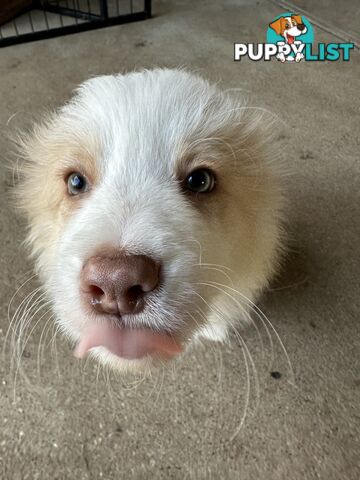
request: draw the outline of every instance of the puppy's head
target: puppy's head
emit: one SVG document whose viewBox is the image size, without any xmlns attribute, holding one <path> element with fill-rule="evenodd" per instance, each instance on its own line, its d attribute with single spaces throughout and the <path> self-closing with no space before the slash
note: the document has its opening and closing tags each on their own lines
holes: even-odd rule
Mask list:
<svg viewBox="0 0 360 480">
<path fill-rule="evenodd" d="M 270 24 L 270 27 L 279 35 L 283 36 L 288 44 L 294 43 L 295 39 L 299 36 L 307 32 L 307 28 L 304 24 L 301 15 L 293 15 L 291 16 L 281 17 L 275 21 Z"/>
<path fill-rule="evenodd" d="M 83 83 L 71 101 L 23 139 L 24 177 L 18 191 L 20 204 L 29 221 L 28 240 L 44 285 L 51 298 L 59 327 L 77 344 L 77 352 L 81 357 L 89 350 L 101 360 L 118 368 L 142 368 L 160 358 L 172 358 L 182 351 L 196 336 L 205 335 L 214 339 L 223 339 L 230 324 L 238 319 L 259 290 L 265 285 L 276 264 L 280 235 L 279 216 L 281 197 L 270 163 L 266 160 L 257 114 L 199 77 L 182 71 L 154 70 L 125 75 L 98 77 Z"/>
</svg>

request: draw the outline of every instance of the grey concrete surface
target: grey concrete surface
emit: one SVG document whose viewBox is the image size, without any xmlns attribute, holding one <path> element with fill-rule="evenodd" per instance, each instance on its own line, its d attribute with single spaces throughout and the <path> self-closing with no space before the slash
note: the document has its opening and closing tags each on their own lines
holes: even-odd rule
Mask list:
<svg viewBox="0 0 360 480">
<path fill-rule="evenodd" d="M 202 0 L 155 1 L 153 20 L 0 50 L 1 198 L 0 221 L 1 255 L 0 340 L 3 344 L 8 325 L 7 311 L 10 298 L 25 279 L 30 278 L 31 266 L 21 245 L 25 229 L 8 202 L 12 179 L 4 164 L 12 149 L 6 135 L 31 122 L 43 109 L 61 104 L 79 82 L 92 75 L 122 71 L 140 67 L 186 65 L 227 88 L 241 88 L 252 97 L 251 104 L 271 110 L 285 123 L 279 126 L 278 147 L 293 172 L 288 181 L 288 227 L 292 240 L 292 252 L 279 285 L 265 294 L 260 304 L 275 326 L 289 354 L 296 378 L 293 384 L 287 360 L 273 332 L 274 361 L 271 367 L 271 348 L 264 329 L 259 323 L 264 345 L 263 349 L 252 328 L 243 333 L 258 372 L 259 388 L 257 392 L 254 374 L 250 372 L 250 393 L 245 424 L 234 437 L 241 423 L 247 396 L 246 368 L 243 352 L 235 340 L 228 347 L 210 346 L 193 353 L 170 369 L 142 382 L 129 382 L 98 370 L 95 364 L 75 361 L 65 340 L 58 338 L 53 349 L 51 323 L 46 339 L 40 335 L 46 325 L 40 311 L 33 320 L 34 329 L 22 358 L 20 373 L 11 370 L 8 348 L 0 364 L 0 478 L 6 480 L 39 479 L 234 479 L 249 480 L 295 479 L 354 480 L 360 478 L 360 431 L 359 242 L 359 85 L 360 69 L 358 52 L 354 52 L 350 63 L 304 63 L 286 66 L 276 62 L 232 62 L 233 42 L 264 42 L 266 25 L 283 9 L 267 1 Z M 10 314 L 37 284 L 33 278 L 16 294 Z M 317 41 L 330 41 L 334 38 L 316 29 Z M 327 20 L 337 22 L 336 6 Z M 348 0 L 347 7 L 357 10 L 356 2 Z M 282 377 L 274 379 L 269 372 L 278 371 Z"/>
</svg>

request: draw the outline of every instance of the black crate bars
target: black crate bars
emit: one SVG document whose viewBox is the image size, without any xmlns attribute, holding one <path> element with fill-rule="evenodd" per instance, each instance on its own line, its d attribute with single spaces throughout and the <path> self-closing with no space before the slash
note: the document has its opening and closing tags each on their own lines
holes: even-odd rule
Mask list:
<svg viewBox="0 0 360 480">
<path fill-rule="evenodd" d="M 0 3 L 0 47 L 84 31 L 119 24 L 147 19 L 151 17 L 151 0 L 8 0 Z"/>
</svg>

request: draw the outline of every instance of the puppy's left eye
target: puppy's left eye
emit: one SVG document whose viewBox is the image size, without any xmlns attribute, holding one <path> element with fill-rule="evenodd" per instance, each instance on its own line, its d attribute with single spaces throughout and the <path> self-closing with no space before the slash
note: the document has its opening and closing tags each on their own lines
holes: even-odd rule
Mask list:
<svg viewBox="0 0 360 480">
<path fill-rule="evenodd" d="M 206 169 L 197 169 L 190 173 L 187 177 L 184 185 L 186 189 L 196 193 L 207 193 L 214 189 L 215 183 L 215 175 L 210 170 Z"/>
<path fill-rule="evenodd" d="M 70 174 L 67 180 L 68 193 L 73 196 L 74 195 L 78 195 L 87 191 L 88 189 L 88 183 L 85 177 L 81 173 L 75 172 Z"/>
</svg>

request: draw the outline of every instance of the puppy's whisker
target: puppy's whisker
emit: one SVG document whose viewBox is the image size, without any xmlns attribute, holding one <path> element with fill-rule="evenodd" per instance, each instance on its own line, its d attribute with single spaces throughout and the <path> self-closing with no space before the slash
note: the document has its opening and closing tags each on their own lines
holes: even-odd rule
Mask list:
<svg viewBox="0 0 360 480">
<path fill-rule="evenodd" d="M 14 332 L 14 324 L 16 327 L 17 323 L 17 320 L 21 313 L 24 306 L 25 305 L 26 305 L 28 301 L 31 301 L 34 296 L 43 288 L 41 287 L 37 287 L 39 288 L 34 289 L 26 295 L 24 299 L 21 301 L 13 315 L 11 319 L 10 320 L 9 326 L 7 332 L 5 336 L 4 345 L 5 346 L 7 342 L 10 335 L 11 334 L 13 338 Z"/>
<path fill-rule="evenodd" d="M 55 365 L 55 369 L 59 378 L 61 375 L 59 361 L 58 357 L 57 344 L 57 339 L 59 331 L 59 329 L 56 323 L 55 322 L 52 326 L 52 333 L 51 338 L 49 344 L 51 347 L 51 354 L 52 358 L 54 358 Z"/>
<path fill-rule="evenodd" d="M 235 335 L 241 343 L 243 348 L 245 348 L 252 368 L 254 377 L 255 385 L 255 390 L 256 400 L 254 412 L 255 413 L 259 406 L 260 400 L 260 383 L 257 369 L 252 355 L 244 339 L 240 333 L 237 327 L 232 323 L 231 322 L 231 327 Z"/>
<path fill-rule="evenodd" d="M 32 327 L 29 334 L 25 338 L 25 332 L 27 333 L 28 328 L 34 318 L 36 318 L 38 313 L 42 310 L 50 305 L 51 303 L 49 300 L 48 302 L 42 303 L 38 307 L 39 302 L 33 305 L 33 306 L 29 311 L 28 315 L 24 318 L 23 327 L 18 333 L 17 343 L 18 357 L 18 361 L 20 361 L 25 351 L 27 345 L 32 335 L 41 321 L 49 312 L 52 308 L 48 308 L 40 317 L 35 323 Z M 38 308 L 32 314 L 31 310 L 33 310 L 36 306 Z"/>
<path fill-rule="evenodd" d="M 16 360 L 18 356 L 19 352 L 19 346 L 23 336 L 23 332 L 25 331 L 29 324 L 29 315 L 33 309 L 37 308 L 38 303 L 40 303 L 43 296 L 43 294 L 40 294 L 40 298 L 36 299 L 34 303 L 31 303 L 33 299 L 38 293 L 40 289 L 37 289 L 32 292 L 22 301 L 14 315 L 13 320 L 10 325 L 8 332 L 10 333 L 11 328 L 11 338 L 10 342 L 11 356 L 11 369 L 13 364 L 16 364 Z M 7 344 L 5 342 L 4 346 Z"/>
<path fill-rule="evenodd" d="M 21 341 L 21 336 L 17 349 L 18 349 L 16 363 L 15 380 L 15 384 L 19 374 L 23 372 L 22 367 L 22 359 L 27 345 L 33 333 L 41 321 L 52 309 L 47 309 L 40 317 L 32 328 L 25 340 Z M 43 305 L 35 312 L 37 313 L 48 305 Z M 40 340 L 38 346 L 38 350 L 41 345 L 41 335 Z M 50 321 L 48 320 L 45 325 Z M 30 324 L 31 317 L 29 322 Z"/>
<path fill-rule="evenodd" d="M 198 265 L 203 266 L 207 266 L 216 267 L 222 270 L 226 270 L 230 272 L 235 274 L 235 271 L 232 269 L 226 266 L 220 264 L 208 263 L 202 263 L 198 264 L 195 264 L 195 266 Z"/>
<path fill-rule="evenodd" d="M 218 379 L 218 385 L 220 385 L 222 380 L 223 362 L 222 350 L 219 348 L 215 348 L 221 343 L 219 342 L 210 342 L 211 349 L 213 350 L 215 358 L 216 358 L 217 365 Z M 199 307 L 196 310 L 203 320 L 203 325 L 206 325 L 208 329 L 209 328 L 214 331 L 214 327 L 210 324 L 208 324 L 206 316 Z M 197 321 L 195 317 L 194 320 L 196 323 L 198 327 L 198 331 L 200 331 L 201 327 Z M 199 341 L 203 346 L 203 344 L 202 340 L 200 336 L 198 336 L 197 341 Z M 215 336 L 215 331 L 214 334 Z"/>
<path fill-rule="evenodd" d="M 258 306 L 242 293 L 226 285 L 215 283 L 217 282 L 209 282 L 222 287 L 228 289 L 241 296 L 248 304 L 250 306 L 254 309 L 254 312 L 257 312 L 269 326 L 275 335 L 285 356 L 289 368 L 291 381 L 289 382 L 295 385 L 295 376 L 291 361 L 289 355 L 281 338 L 275 327 L 265 314 Z"/>
<path fill-rule="evenodd" d="M 199 250 L 199 264 L 201 264 L 202 260 L 202 246 L 200 242 L 198 240 L 194 239 L 186 239 L 188 240 L 183 240 L 179 241 L 179 244 L 184 243 L 194 243 L 198 246 Z"/>
<path fill-rule="evenodd" d="M 11 318 L 10 314 L 13 302 L 16 297 L 23 288 L 32 280 L 36 277 L 38 276 L 36 275 L 38 274 L 34 273 L 20 285 L 10 299 L 7 311 L 7 317 L 10 322 L 11 322 Z M 24 276 L 28 274 L 31 272 L 27 272 Z"/>
<path fill-rule="evenodd" d="M 44 355 L 45 344 L 47 335 L 53 325 L 53 318 L 54 320 L 56 314 L 52 313 L 47 320 L 46 320 L 41 332 L 38 346 L 37 357 L 37 370 L 38 378 L 40 378 L 41 372 L 41 365 L 42 359 Z M 51 312 L 50 308 L 39 320 L 34 328 L 40 323 L 43 317 L 44 317 Z"/>
<path fill-rule="evenodd" d="M 250 378 L 250 371 L 248 362 L 247 355 L 245 348 L 241 348 L 241 349 L 243 356 L 246 374 L 246 392 L 244 408 L 242 417 L 241 418 L 238 426 L 233 434 L 230 438 L 230 442 L 232 442 L 236 437 L 244 426 L 247 415 L 248 410 L 250 401 L 251 383 Z"/>
<path fill-rule="evenodd" d="M 24 335 L 28 328 L 34 315 L 34 312 L 37 313 L 37 309 L 42 309 L 44 305 L 43 300 L 44 297 L 42 293 L 33 303 L 29 303 L 31 299 L 25 304 L 22 312 L 15 321 L 12 337 L 12 346 L 16 348 L 21 346 L 24 339 Z"/>
<path fill-rule="evenodd" d="M 234 286 L 233 282 L 230 276 L 219 266 L 212 266 L 209 264 L 195 264 L 194 267 L 197 266 L 198 266 L 201 268 L 209 269 L 210 270 L 217 271 L 226 277 L 229 281 L 232 286 Z"/>
<path fill-rule="evenodd" d="M 259 329 L 256 323 L 249 313 L 244 307 L 245 306 L 238 301 L 234 296 L 230 294 L 222 287 L 213 284 L 213 282 L 198 282 L 198 284 L 211 287 L 216 289 L 224 294 L 232 300 L 239 308 L 242 313 L 249 323 L 251 323 L 255 330 L 260 343 L 262 355 L 263 361 L 265 357 L 265 349 L 262 337 Z M 264 325 L 270 341 L 271 355 L 271 360 L 270 365 L 272 365 L 273 361 L 274 352 L 272 339 L 270 333 L 266 325 Z M 260 319 L 262 321 L 261 316 Z"/>
<path fill-rule="evenodd" d="M 207 323 L 207 319 L 206 316 L 199 307 L 195 308 L 196 310 L 199 315 L 203 320 L 203 325 L 200 325 L 195 316 L 191 314 L 188 312 L 195 324 L 198 332 L 201 332 L 201 328 L 205 325 L 206 325 L 208 329 L 212 330 L 215 333 L 214 327 L 212 325 Z M 218 342 L 210 342 L 210 348 L 213 350 L 214 356 L 217 360 L 217 352 L 216 343 Z M 218 364 L 218 370 L 219 380 L 220 382 L 221 374 L 221 359 Z M 199 342 L 204 348 L 204 343 L 201 337 L 198 334 L 197 338 L 197 342 Z M 221 356 L 221 351 L 220 354 Z"/>
<path fill-rule="evenodd" d="M 257 333 L 261 347 L 263 361 L 265 358 L 265 349 L 261 334 L 256 322 L 251 315 L 247 310 L 248 309 L 255 314 L 256 318 L 260 321 L 265 330 L 267 337 L 269 341 L 270 349 L 270 360 L 267 366 L 267 370 L 271 371 L 275 358 L 274 344 L 271 333 L 265 321 L 260 313 L 250 304 L 242 298 L 241 300 L 245 302 L 245 305 L 242 305 L 239 301 L 232 297 L 234 302 L 236 302 L 247 319 L 254 327 Z M 217 288 L 223 288 L 227 286 L 225 286 Z M 214 287 L 216 285 L 212 285 Z"/>
<path fill-rule="evenodd" d="M 14 349 L 14 355 L 16 355 L 13 360 L 13 364 L 10 371 L 15 370 L 13 374 L 12 373 L 13 379 L 13 388 L 14 402 L 16 398 L 16 390 L 18 378 L 21 375 L 22 380 L 26 382 L 29 386 L 30 384 L 29 378 L 22 367 L 22 361 L 26 346 L 27 341 L 24 344 L 20 343 L 22 336 Z"/>
<path fill-rule="evenodd" d="M 260 396 L 259 395 L 259 383 L 258 379 L 257 370 L 251 354 L 244 340 L 240 334 L 237 329 L 233 329 L 236 336 L 240 343 L 242 347 L 242 351 L 246 370 L 246 376 L 247 382 L 246 395 L 243 415 L 242 416 L 239 425 L 229 441 L 233 441 L 243 427 L 247 414 L 249 406 L 250 397 L 251 389 L 251 383 L 250 370 L 248 360 L 249 359 L 254 374 L 256 389 L 256 399 L 257 397 L 256 408 L 257 408 Z M 221 312 L 217 307 L 212 307 L 199 293 L 199 296 L 210 309 L 217 315 L 223 316 Z M 230 326 L 233 327 L 233 326 L 230 322 Z"/>
<path fill-rule="evenodd" d="M 249 308 L 256 316 L 264 327 L 270 346 L 270 361 L 268 367 L 270 371 L 274 362 L 274 346 L 272 336 L 270 331 L 265 321 L 260 313 L 242 296 L 241 300 L 245 302 L 245 307 Z M 265 351 L 263 342 L 261 334 L 257 325 L 253 318 L 240 302 L 227 292 L 223 291 L 223 293 L 227 293 L 230 297 L 238 306 L 241 310 L 244 315 L 247 319 L 254 327 L 257 333 L 261 346 L 264 360 Z M 236 293 L 241 294 L 238 291 L 226 285 L 220 284 L 215 283 L 217 282 L 208 281 L 207 285 L 214 288 L 221 289 L 227 288 L 234 291 Z"/>
<path fill-rule="evenodd" d="M 218 115 L 221 116 L 228 115 L 231 113 L 242 111 L 254 111 L 267 114 L 268 115 L 274 120 L 278 121 L 279 122 L 283 125 L 283 127 L 287 128 L 287 126 L 286 122 L 273 112 L 263 107 L 251 106 L 245 105 L 243 105 L 238 107 L 232 108 Z"/>
<path fill-rule="evenodd" d="M 220 137 L 206 137 L 195 140 L 189 146 L 189 151 L 193 150 L 198 146 L 203 143 L 206 143 L 207 145 L 211 145 L 211 143 L 215 144 L 219 143 L 225 145 L 227 149 L 231 152 L 232 157 L 234 161 L 234 165 L 236 165 L 238 160 L 234 149 L 229 142 L 228 142 L 224 139 Z M 210 158 L 210 154 L 208 154 L 207 156 L 208 160 Z M 214 159 L 218 158 L 216 157 L 218 156 L 214 155 Z"/>
<path fill-rule="evenodd" d="M 195 323 L 197 328 L 197 332 L 201 332 L 201 330 L 206 324 L 206 328 L 213 332 L 215 338 L 216 333 L 213 325 L 207 322 L 207 318 L 204 312 L 202 312 L 201 308 L 193 306 L 199 315 L 203 319 L 203 323 L 204 324 L 200 325 L 195 316 L 188 312 L 191 317 Z M 212 349 L 217 362 L 218 376 L 218 383 L 222 382 L 221 381 L 222 375 L 222 353 L 219 349 L 219 359 L 217 355 L 218 351 L 216 347 L 218 342 L 210 342 L 210 348 Z M 200 335 L 197 335 L 196 339 L 204 348 L 204 344 Z M 203 301 L 205 302 L 205 299 L 199 294 Z"/>
</svg>

